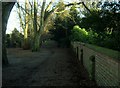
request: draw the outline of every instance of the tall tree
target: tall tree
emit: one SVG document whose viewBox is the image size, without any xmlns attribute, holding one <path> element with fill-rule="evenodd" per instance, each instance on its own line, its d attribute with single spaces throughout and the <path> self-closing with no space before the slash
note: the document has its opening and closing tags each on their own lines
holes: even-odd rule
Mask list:
<svg viewBox="0 0 120 88">
<path fill-rule="evenodd" d="M 17 5 L 18 10 L 17 11 L 19 17 L 20 23 L 21 28 L 22 27 L 24 35 L 23 48 L 24 49 L 29 49 L 30 47 L 28 36 L 28 33 L 29 29 L 28 31 L 29 27 L 30 19 L 31 15 L 29 11 L 30 7 L 29 6 L 29 0 L 25 0 L 25 7 L 20 6 L 19 0 L 18 0 Z"/>
<path fill-rule="evenodd" d="M 24 36 L 24 42 L 23 49 L 29 49 L 28 37 L 28 33 L 29 23 L 29 14 L 28 16 L 29 10 L 28 12 L 29 8 L 29 1 L 27 0 L 25 0 L 25 8 L 26 12 L 25 15 L 26 13 L 25 18 L 25 23 Z"/>
<path fill-rule="evenodd" d="M 32 49 L 32 51 L 37 51 L 37 50 L 39 47 L 40 46 L 39 43 L 40 39 L 39 41 L 39 34 L 37 28 L 37 4 L 36 0 L 34 0 L 34 17 L 33 22 L 34 20 L 33 24 L 34 32 L 34 41 Z"/>
<path fill-rule="evenodd" d="M 36 15 L 37 11 L 37 8 L 36 1 L 34 0 L 34 22 L 36 23 L 35 23 L 34 24 L 34 42 L 33 46 L 32 51 L 38 51 L 42 43 L 42 41 L 41 37 L 44 31 L 47 24 L 47 22 L 49 18 L 55 10 L 55 9 L 51 11 L 48 12 L 48 10 L 49 10 L 52 3 L 52 1 L 46 6 L 46 1 L 47 0 L 43 0 L 41 8 L 41 11 L 39 25 L 40 23 L 39 28 L 37 28 L 37 24 L 35 24 L 38 23 L 36 21 L 38 20 L 36 19 L 37 17 L 37 13 Z M 45 9 L 45 5 L 46 7 Z"/>
</svg>

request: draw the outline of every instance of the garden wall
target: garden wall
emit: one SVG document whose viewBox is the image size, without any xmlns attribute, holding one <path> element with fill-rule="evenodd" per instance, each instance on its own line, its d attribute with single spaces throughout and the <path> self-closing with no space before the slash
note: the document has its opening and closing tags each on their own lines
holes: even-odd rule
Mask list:
<svg viewBox="0 0 120 88">
<path fill-rule="evenodd" d="M 118 56 L 114 57 L 116 58 L 112 57 L 108 56 L 110 55 L 105 55 L 105 54 L 98 51 L 92 48 L 86 44 L 78 42 L 73 42 L 71 43 L 73 51 L 75 52 L 81 64 L 83 64 L 87 71 L 88 71 L 90 79 L 94 81 L 96 81 L 97 85 L 100 86 L 120 86 L 120 83 L 119 78 L 120 80 L 119 73 L 120 69 L 119 67 L 120 61 L 120 57 Z M 113 57 L 115 54 L 118 55 L 120 55 L 118 51 L 118 54 L 117 53 L 117 52 L 114 53 L 113 51 Z M 94 47 L 97 48 L 97 47 L 98 46 Z M 108 51 L 107 54 L 109 51 L 108 49 Z M 103 48 L 102 50 L 104 50 Z M 100 50 L 100 47 L 99 48 Z"/>
</svg>

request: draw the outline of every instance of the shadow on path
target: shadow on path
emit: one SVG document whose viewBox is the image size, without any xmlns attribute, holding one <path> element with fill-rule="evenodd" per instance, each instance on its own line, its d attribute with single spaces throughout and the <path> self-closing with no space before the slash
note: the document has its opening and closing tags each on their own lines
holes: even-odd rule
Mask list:
<svg viewBox="0 0 120 88">
<path fill-rule="evenodd" d="M 8 86 L 22 86 L 19 88 L 27 88 L 24 86 L 93 86 L 93 84 L 88 78 L 87 72 L 85 70 L 83 66 L 79 64 L 77 60 L 69 48 L 57 48 L 57 44 L 53 43 L 52 45 L 50 42 L 46 42 L 42 47 L 39 52 L 32 52 L 29 50 L 23 50 L 19 48 L 12 48 L 8 49 L 8 57 L 10 64 L 8 67 L 4 67 L 3 70 L 3 78 L 2 83 L 3 81 L 3 86 L 7 86 L 5 88 Z"/>
</svg>

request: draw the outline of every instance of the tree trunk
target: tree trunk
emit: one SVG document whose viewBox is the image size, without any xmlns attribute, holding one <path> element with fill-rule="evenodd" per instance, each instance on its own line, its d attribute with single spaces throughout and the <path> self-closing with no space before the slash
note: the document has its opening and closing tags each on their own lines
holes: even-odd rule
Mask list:
<svg viewBox="0 0 120 88">
<path fill-rule="evenodd" d="M 37 34 L 33 36 L 36 36 L 34 38 L 34 42 L 32 50 L 34 52 L 35 51 L 39 51 L 40 47 L 40 37 L 39 33 L 35 33 Z"/>
<path fill-rule="evenodd" d="M 10 3 L 6 2 L 3 2 L 2 5 L 2 64 L 4 65 L 8 65 L 8 61 L 6 49 L 5 39 L 7 39 L 5 37 L 7 24 L 10 13 L 15 3 L 13 2 L 8 2 Z"/>
<path fill-rule="evenodd" d="M 28 5 L 29 1 L 27 0 L 25 0 L 25 6 L 26 14 L 25 19 L 25 23 L 24 36 L 24 41 L 23 45 L 24 43 L 23 48 L 24 49 L 26 50 L 30 48 L 30 45 L 28 41 L 28 32 L 29 20 L 28 14 L 29 10 L 28 12 L 29 7 L 29 3 Z"/>
<path fill-rule="evenodd" d="M 39 35 L 37 31 L 37 5 L 36 0 L 34 0 L 34 17 L 33 22 L 34 34 L 34 40 L 32 48 L 33 53 L 35 51 L 38 51 L 39 47 Z"/>
<path fill-rule="evenodd" d="M 44 30 L 44 22 L 45 22 L 44 18 L 45 12 L 45 8 L 46 0 L 44 0 L 42 5 L 41 12 L 40 27 L 39 30 L 39 34 L 42 35 L 42 33 Z M 40 36 L 40 43 L 42 43 L 41 38 Z M 38 44 L 41 45 L 43 44 Z"/>
</svg>

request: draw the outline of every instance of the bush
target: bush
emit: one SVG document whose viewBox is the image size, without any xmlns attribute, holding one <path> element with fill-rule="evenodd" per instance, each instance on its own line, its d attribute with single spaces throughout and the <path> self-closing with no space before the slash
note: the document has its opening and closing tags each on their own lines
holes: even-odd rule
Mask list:
<svg viewBox="0 0 120 88">
<path fill-rule="evenodd" d="M 76 41 L 87 42 L 87 41 L 88 37 L 87 39 L 88 33 L 83 27 L 82 29 L 77 25 L 76 24 L 73 28 L 70 38 L 71 41 Z"/>
<path fill-rule="evenodd" d="M 12 32 L 11 34 L 6 34 L 6 46 L 7 48 L 12 47 L 21 47 L 22 46 L 23 36 L 20 32 L 19 34 L 19 31 L 15 28 Z"/>
</svg>

